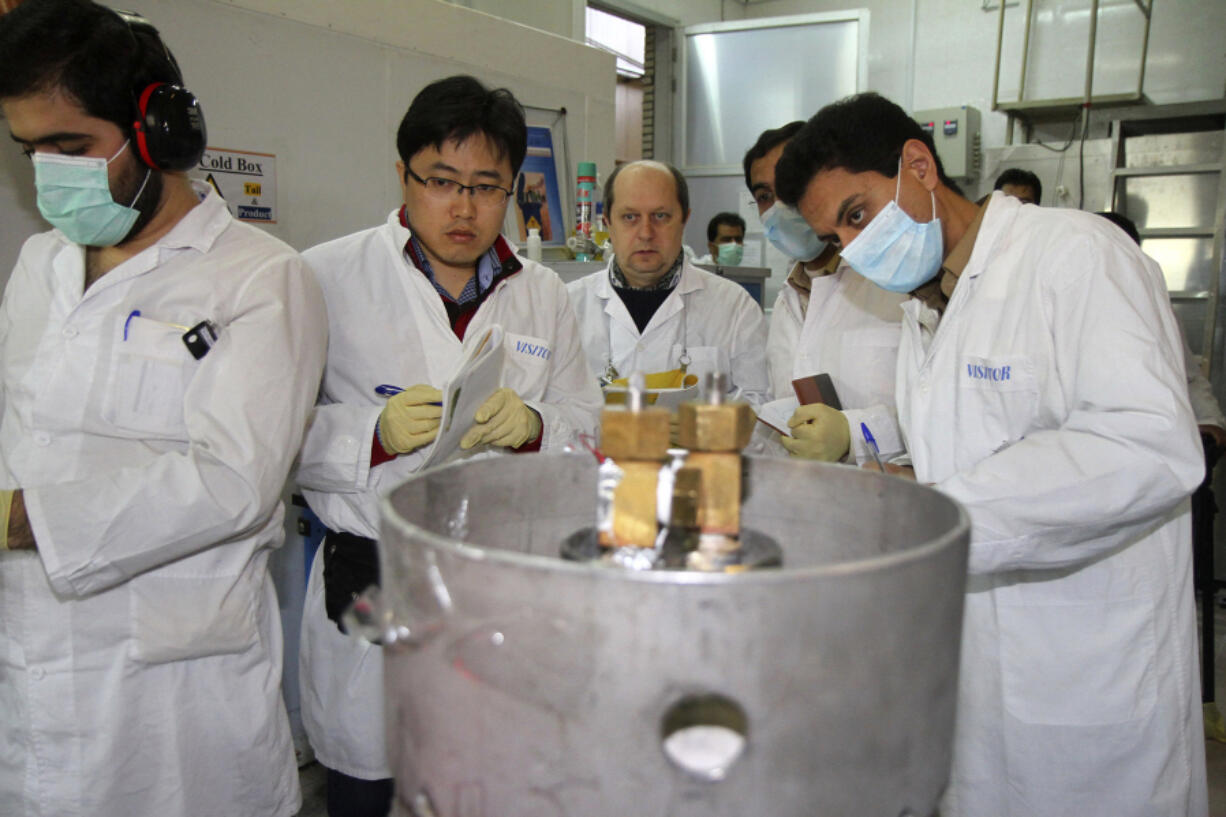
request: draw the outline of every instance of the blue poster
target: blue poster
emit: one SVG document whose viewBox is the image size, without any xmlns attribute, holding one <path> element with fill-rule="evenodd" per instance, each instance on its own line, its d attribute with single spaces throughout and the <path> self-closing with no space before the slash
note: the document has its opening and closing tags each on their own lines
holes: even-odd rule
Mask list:
<svg viewBox="0 0 1226 817">
<path fill-rule="evenodd" d="M 514 185 L 515 201 L 515 212 L 519 241 L 526 240 L 528 227 L 539 227 L 542 244 L 564 244 L 567 220 L 562 211 L 562 202 L 559 192 L 556 163 L 551 130 L 546 127 L 529 126 L 527 130 L 527 153 Z"/>
</svg>

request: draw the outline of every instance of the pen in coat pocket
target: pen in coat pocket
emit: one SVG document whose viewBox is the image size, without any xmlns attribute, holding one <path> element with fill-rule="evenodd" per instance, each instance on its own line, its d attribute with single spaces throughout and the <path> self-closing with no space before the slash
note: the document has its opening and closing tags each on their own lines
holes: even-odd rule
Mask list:
<svg viewBox="0 0 1226 817">
<path fill-rule="evenodd" d="M 134 318 L 142 317 L 142 313 L 140 309 L 133 309 L 128 315 L 124 323 L 123 338 L 124 342 L 128 340 L 131 323 Z M 159 324 L 183 331 L 191 331 L 192 327 L 174 323 L 162 321 L 153 321 L 153 323 Z"/>
</svg>

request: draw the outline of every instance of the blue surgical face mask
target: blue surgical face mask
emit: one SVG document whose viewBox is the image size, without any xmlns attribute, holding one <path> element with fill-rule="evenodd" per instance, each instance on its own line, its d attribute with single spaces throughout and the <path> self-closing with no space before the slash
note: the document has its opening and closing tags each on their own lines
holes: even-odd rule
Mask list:
<svg viewBox="0 0 1226 817">
<path fill-rule="evenodd" d="M 797 210 L 776 201 L 761 217 L 767 239 L 782 253 L 793 259 L 805 262 L 815 259 L 822 253 L 826 245 L 809 226 Z"/>
<path fill-rule="evenodd" d="M 33 159 L 38 206 L 43 217 L 75 243 L 87 246 L 105 247 L 117 244 L 126 237 L 140 214 L 134 207 L 117 204 L 112 198 L 107 168 L 129 146 L 127 141 L 111 159 L 35 152 Z M 148 181 L 151 170 L 147 170 L 145 177 L 131 204 L 135 204 Z"/>
<path fill-rule="evenodd" d="M 743 245 L 735 242 L 729 242 L 718 245 L 718 251 L 716 259 L 716 264 L 724 266 L 739 266 L 743 259 Z"/>
<path fill-rule="evenodd" d="M 901 163 L 900 159 L 896 196 L 841 252 L 842 258 L 858 273 L 882 288 L 892 292 L 909 293 L 933 279 L 940 270 L 943 253 L 943 243 L 940 220 L 936 216 L 935 195 L 930 193 L 932 199 L 933 219 L 926 223 L 918 223 L 897 205 L 901 182 Z"/>
</svg>

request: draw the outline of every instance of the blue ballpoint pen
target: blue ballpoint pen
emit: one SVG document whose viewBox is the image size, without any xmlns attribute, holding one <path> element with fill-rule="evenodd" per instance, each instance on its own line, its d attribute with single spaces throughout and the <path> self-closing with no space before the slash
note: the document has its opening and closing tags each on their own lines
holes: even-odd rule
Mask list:
<svg viewBox="0 0 1226 817">
<path fill-rule="evenodd" d="M 373 389 L 378 396 L 390 397 L 405 390 L 401 387 L 387 384 L 380 384 Z M 442 406 L 442 401 L 432 401 L 427 405 Z"/>
<path fill-rule="evenodd" d="M 873 460 L 881 472 L 886 473 L 879 456 L 879 448 L 876 441 L 871 432 L 865 423 L 861 422 L 860 426 L 864 440 L 869 450 Z"/>
</svg>

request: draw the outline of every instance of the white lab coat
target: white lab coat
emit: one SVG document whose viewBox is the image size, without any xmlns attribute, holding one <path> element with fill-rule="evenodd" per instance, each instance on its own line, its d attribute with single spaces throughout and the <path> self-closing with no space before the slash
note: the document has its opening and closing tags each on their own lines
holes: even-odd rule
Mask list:
<svg viewBox="0 0 1226 817">
<path fill-rule="evenodd" d="M 878 444 L 882 460 L 904 453 L 895 410 L 895 373 L 903 304 L 909 296 L 884 290 L 862 277 L 841 259 L 834 273 L 812 278 L 807 309 L 802 311 L 802 293 L 788 283 L 779 292 L 771 316 L 767 347 L 772 399 L 794 398 L 793 379 L 824 373 L 829 374 L 850 427 L 851 453 L 860 465 L 872 458 L 859 427 L 867 424 Z"/>
<path fill-rule="evenodd" d="M 156 244 L 113 269 L 83 294 L 84 252 L 57 231 L 34 235 L 23 248 L 0 307 L 4 402 L 0 430 L 3 487 L 21 488 L 38 550 L 0 553 L 0 811 L 13 817 L 258 816 L 293 815 L 301 806 L 295 756 L 280 689 L 282 646 L 278 605 L 265 562 L 283 539 L 282 489 L 317 389 L 325 355 L 324 308 L 319 289 L 295 252 L 266 234 L 232 219 L 223 202 L 212 192 Z M 195 361 L 181 340 L 182 330 L 208 318 L 219 328 L 216 346 Z"/>
<path fill-rule="evenodd" d="M 327 364 L 319 404 L 301 453 L 298 481 L 310 506 L 328 528 L 377 539 L 379 530 L 379 500 L 420 468 L 425 449 L 370 468 L 373 433 L 385 399 L 373 391 L 378 384 L 444 386 L 461 360 L 463 344 L 452 331 L 443 302 L 432 284 L 403 254 L 411 232 L 400 223 L 399 211 L 393 211 L 385 224 L 322 244 L 303 253 L 316 271 L 327 302 L 330 334 Z M 499 282 L 475 314 L 464 335 L 471 346 L 495 322 L 505 329 L 506 367 L 502 384 L 515 390 L 543 418 L 542 452 L 560 452 L 582 434 L 594 436 L 602 400 L 596 381 L 584 359 L 573 312 L 560 278 L 545 266 L 521 257 L 522 270 Z M 322 558 L 317 555 L 309 578 L 300 652 L 303 721 L 317 756 L 325 766 L 364 780 L 390 777 L 384 738 L 381 651 L 342 634 L 324 612 Z M 464 456 L 472 457 L 507 451 L 501 448 L 483 447 Z"/>
<path fill-rule="evenodd" d="M 605 372 L 610 362 L 623 378 L 638 370 L 645 374 L 678 368 L 684 349 L 691 359 L 688 371 L 701 377 L 708 372 L 724 372 L 730 378 L 729 391 L 755 406 L 766 401 L 769 389 L 765 353 L 766 328 L 762 310 L 744 288 L 732 281 L 700 269 L 685 260 L 679 282 L 657 310 L 641 334 L 610 281 L 608 268 L 571 282 L 567 288 L 580 325 L 588 363 L 597 376 Z"/>
<path fill-rule="evenodd" d="M 1193 353 L 1188 343 L 1185 331 L 1181 323 L 1179 328 L 1183 349 L 1190 403 L 1198 426 L 1208 425 L 1226 429 L 1226 417 L 1213 393 L 1211 385 L 1201 368 L 1201 357 Z"/>
<path fill-rule="evenodd" d="M 966 506 L 973 524 L 964 625 L 953 773 L 941 815 L 1011 817 L 1058 815 L 1205 815 L 1207 804 L 1191 576 L 1189 495 L 1204 475 L 1201 451 L 1188 401 L 1179 339 L 1158 268 L 1106 221 L 1090 214 L 1030 206 L 996 193 L 991 200 L 970 258 L 941 320 L 918 300 L 907 302 L 899 355 L 899 415 L 919 481 L 934 485 Z"/>
</svg>

